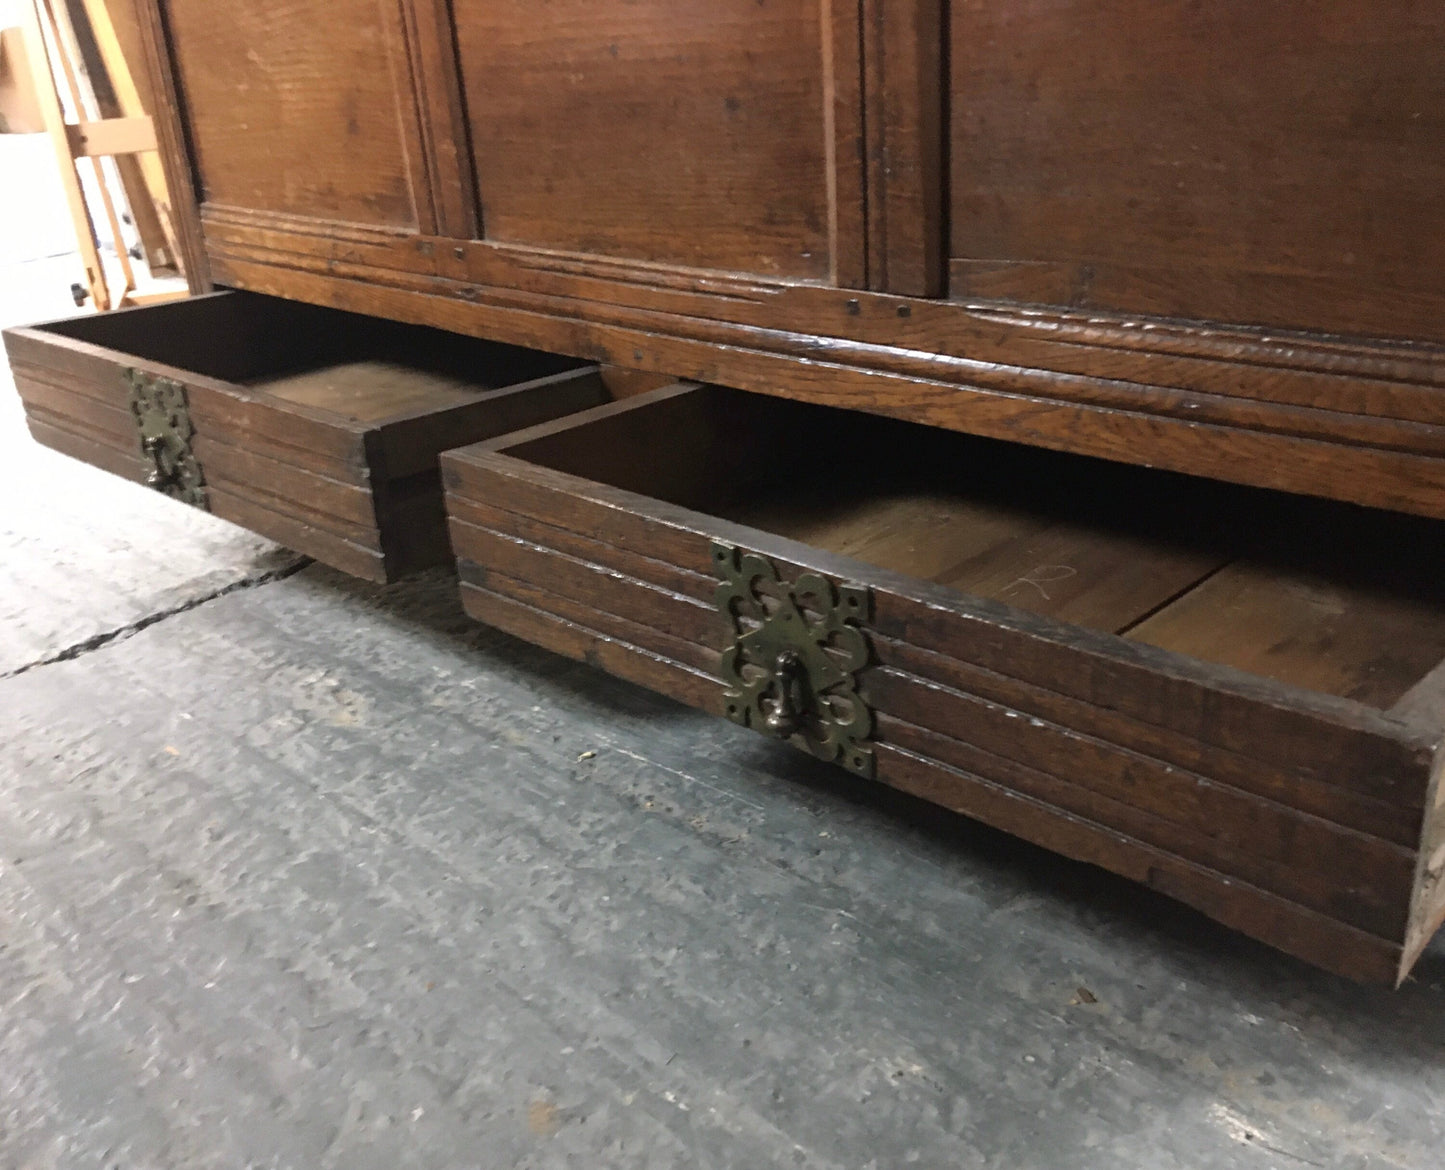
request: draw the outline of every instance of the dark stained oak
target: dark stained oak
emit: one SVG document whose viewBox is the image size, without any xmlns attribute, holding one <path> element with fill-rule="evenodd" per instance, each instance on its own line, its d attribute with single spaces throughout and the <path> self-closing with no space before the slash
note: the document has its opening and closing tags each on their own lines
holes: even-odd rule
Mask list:
<svg viewBox="0 0 1445 1170">
<path fill-rule="evenodd" d="M 1295 955 L 1360 979 L 1402 979 L 1445 915 L 1445 612 L 1440 592 L 1445 511 L 1445 15 L 1436 3 L 1083 0 L 342 0 L 136 0 L 190 281 L 249 291 L 6 335 L 36 439 L 131 479 L 146 475 L 116 375 L 131 364 L 186 384 L 213 509 L 353 573 L 382 578 L 456 553 L 467 611 L 514 633 L 714 712 L 725 710 L 716 666 L 728 635 L 714 610 L 713 537 L 766 553 L 786 576 L 809 570 L 872 587 L 871 658 L 859 681 L 873 712 L 878 779 L 1146 884 Z"/>
<path fill-rule="evenodd" d="M 397 6 L 369 0 L 257 0 L 220 4 L 202 0 L 168 0 L 165 5 L 179 90 L 186 107 L 203 202 L 367 225 L 417 228 L 421 222 L 407 160 L 408 126 L 398 94 L 388 47 L 400 38 Z"/>
<path fill-rule="evenodd" d="M 717 657 L 731 637 L 715 607 L 711 538 L 767 554 L 788 578 L 808 569 L 873 588 L 872 659 L 859 681 L 874 714 L 878 779 L 1153 886 L 1275 946 L 1349 976 L 1385 981 L 1403 978 L 1440 911 L 1425 847 L 1442 833 L 1431 805 L 1441 726 L 1385 710 L 1408 687 L 1427 685 L 1445 652 L 1428 631 L 1445 628 L 1445 608 L 1420 592 L 1439 567 L 1423 521 L 1395 520 L 1370 549 L 1381 561 L 1363 574 L 1345 552 L 1304 558 L 1350 598 L 1349 614 L 1301 611 L 1282 640 L 1276 602 L 1264 597 L 1224 631 L 1218 653 L 1199 643 L 1184 653 L 1141 644 L 1172 611 L 1213 606 L 1219 589 L 1274 547 L 1278 594 L 1294 597 L 1301 570 L 1285 534 L 1351 530 L 1366 521 L 1357 510 L 1070 458 L 713 387 L 660 389 L 441 457 L 465 606 L 480 619 L 718 713 L 723 703 Z M 1246 644 L 1257 648 L 1245 672 L 1232 662 Z M 1312 653 L 1320 660 L 1314 676 L 1297 676 Z M 1054 581 L 1039 568 L 1072 568 Z"/>
<path fill-rule="evenodd" d="M 172 170 L 195 175 L 204 243 L 194 269 L 219 283 L 561 352 L 646 373 L 721 383 L 1052 448 L 1445 519 L 1445 289 L 1440 206 L 1445 17 L 1427 0 L 1272 3 L 912 0 L 549 1 L 417 0 L 321 5 L 305 0 L 240 0 L 226 5 L 140 0 L 155 39 L 153 89 L 178 96 L 160 127 Z"/>
<path fill-rule="evenodd" d="M 135 32 L 142 52 L 128 61 L 154 124 L 169 202 L 168 213 L 181 264 L 190 292 L 197 294 L 213 291 L 208 259 L 200 221 L 197 176 L 177 85 L 171 43 L 161 9 L 161 0 L 132 0 Z"/>
<path fill-rule="evenodd" d="M 1110 632 L 1124 632 L 1155 609 L 1164 607 L 1230 561 L 1220 542 L 1203 540 L 1211 526 L 1209 519 L 1174 507 L 1163 517 L 1146 515 L 1152 501 L 1121 500 L 1102 477 L 1085 487 L 1088 506 L 1067 517 L 1030 507 L 1030 485 L 1010 485 L 1012 490 L 992 496 L 966 492 L 923 491 L 864 474 L 816 488 L 762 496 L 726 511 L 731 519 L 846 556 L 1026 610 Z M 1195 547 L 1172 544 L 1160 536 L 1191 528 Z M 1120 515 L 1130 516 L 1134 531 L 1119 529 Z"/>
<path fill-rule="evenodd" d="M 268 242 L 214 251 L 211 260 L 227 282 L 276 295 L 410 320 L 640 369 L 906 418 L 992 437 L 1445 518 L 1445 430 L 1439 423 L 1391 418 L 1394 411 L 1440 419 L 1445 364 L 1435 350 L 1217 331 L 1009 312 L 808 287 L 733 285 L 693 276 L 687 280 L 598 271 L 557 258 L 478 243 L 420 263 L 432 276 L 406 272 L 422 253 L 404 244 L 345 244 L 227 228 Z M 821 319 L 837 334 L 821 337 L 805 331 Z"/>
<path fill-rule="evenodd" d="M 946 102 L 943 43 L 947 0 L 861 0 L 864 35 L 863 97 L 867 140 L 867 198 L 870 289 L 920 297 L 940 296 L 945 291 L 945 223 L 944 126 Z"/>
<path fill-rule="evenodd" d="M 5 342 L 33 435 L 41 442 L 131 480 L 145 482 L 153 466 L 143 454 L 129 403 L 128 369 L 176 381 L 185 387 L 194 435 L 191 446 L 203 474 L 209 510 L 355 575 L 384 581 L 450 559 L 438 474 L 437 452 L 610 400 L 596 369 L 569 359 L 239 293 L 221 293 L 197 299 L 5 332 Z"/>
<path fill-rule="evenodd" d="M 1438 574 L 1417 581 L 1404 596 L 1375 582 L 1343 583 L 1321 575 L 1281 571 L 1270 566 L 1242 563 L 1229 567 L 1132 630 L 1130 636 L 1168 649 L 1229 664 L 1315 690 L 1341 695 L 1384 708 L 1395 702 L 1445 657 L 1445 613 L 1441 613 Z M 1339 555 L 1356 555 L 1351 548 Z"/>
<path fill-rule="evenodd" d="M 393 38 L 389 47 L 401 103 L 413 102 L 413 108 L 405 110 L 407 160 L 421 231 L 448 237 L 470 238 L 480 234 L 479 210 L 471 158 L 460 69 L 455 53 L 455 38 L 449 0 L 399 0 L 401 25 L 392 27 Z"/>
</svg>

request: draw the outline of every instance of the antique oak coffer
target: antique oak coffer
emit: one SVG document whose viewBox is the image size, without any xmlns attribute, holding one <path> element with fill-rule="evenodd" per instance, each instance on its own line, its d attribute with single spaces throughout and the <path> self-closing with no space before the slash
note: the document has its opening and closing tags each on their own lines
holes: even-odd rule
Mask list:
<svg viewBox="0 0 1445 1170">
<path fill-rule="evenodd" d="M 1039 843 L 1127 875 L 1308 961 L 1360 979 L 1403 979 L 1445 915 L 1445 602 L 1440 585 L 1445 498 L 1445 8 L 1434 0 L 1148 0 L 140 0 L 139 7 L 169 179 L 196 197 L 180 229 L 195 290 L 233 290 L 176 310 L 18 331 L 9 340 L 38 437 L 183 496 L 199 486 L 175 438 L 183 430 L 212 508 L 360 573 L 389 575 L 446 551 L 442 491 L 465 604 L 475 616 Z M 278 321 L 258 334 L 238 326 L 199 353 L 186 314 Z M 179 385 L 190 421 L 170 422 Z"/>
</svg>

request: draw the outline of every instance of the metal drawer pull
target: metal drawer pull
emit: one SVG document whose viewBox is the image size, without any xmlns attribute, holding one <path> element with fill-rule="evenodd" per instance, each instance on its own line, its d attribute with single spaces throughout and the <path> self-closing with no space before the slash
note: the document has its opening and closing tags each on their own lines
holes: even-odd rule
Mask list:
<svg viewBox="0 0 1445 1170">
<path fill-rule="evenodd" d="M 720 671 L 725 684 L 725 711 L 730 720 L 805 748 L 820 759 L 840 763 L 859 775 L 873 777 L 876 764 L 871 743 L 875 718 L 858 689 L 856 674 L 868 665 L 873 650 L 862 624 L 871 618 L 872 594 L 866 587 L 834 583 L 820 574 L 806 573 L 790 584 L 783 581 L 771 560 L 716 541 L 712 546 L 713 565 L 722 579 L 715 598 L 734 640 L 721 656 Z"/>
<path fill-rule="evenodd" d="M 145 484 L 169 497 L 203 509 L 209 509 L 204 477 L 192 449 L 193 428 L 190 417 L 185 387 L 174 380 L 146 375 L 137 369 L 127 369 L 123 375 L 130 389 L 129 405 L 136 424 L 140 449 L 152 467 Z"/>
</svg>

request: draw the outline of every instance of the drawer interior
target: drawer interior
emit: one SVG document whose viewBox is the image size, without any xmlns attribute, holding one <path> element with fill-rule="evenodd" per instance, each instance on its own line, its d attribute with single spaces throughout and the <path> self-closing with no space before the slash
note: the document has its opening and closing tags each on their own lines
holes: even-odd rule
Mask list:
<svg viewBox="0 0 1445 1170">
<path fill-rule="evenodd" d="M 857 413 L 712 387 L 667 395 L 505 448 L 514 457 L 746 525 L 975 596 L 1383 709 L 1393 707 L 1445 658 L 1445 606 L 1441 599 L 1445 528 L 1435 522 L 1013 445 Z"/>
<path fill-rule="evenodd" d="M 364 422 L 464 406 L 490 391 L 576 369 L 586 363 L 564 356 L 482 341 L 442 331 L 244 292 L 227 292 L 148 308 L 77 318 L 44 326 L 44 331 L 246 388 L 265 396 Z"/>
</svg>

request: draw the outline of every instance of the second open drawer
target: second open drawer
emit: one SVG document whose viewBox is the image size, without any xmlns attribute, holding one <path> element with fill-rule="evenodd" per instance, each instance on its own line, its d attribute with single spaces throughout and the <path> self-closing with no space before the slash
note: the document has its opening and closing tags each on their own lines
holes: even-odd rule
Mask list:
<svg viewBox="0 0 1445 1170">
<path fill-rule="evenodd" d="M 1374 981 L 1403 979 L 1444 914 L 1445 822 L 1436 777 L 1445 710 L 1445 604 L 1439 599 L 1445 548 L 1438 524 L 980 440 L 855 413 L 717 388 L 675 386 L 444 455 L 443 480 L 466 608 L 478 619 L 802 747 L 843 766 L 1154 887 L 1243 932 L 1333 971 Z"/>
<path fill-rule="evenodd" d="M 449 559 L 437 463 L 437 452 L 609 400 L 596 367 L 571 358 L 244 292 L 222 292 L 198 298 L 5 331 L 5 342 L 33 436 L 48 446 L 223 517 L 357 576 L 383 581 Z"/>
</svg>

